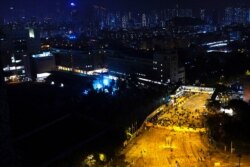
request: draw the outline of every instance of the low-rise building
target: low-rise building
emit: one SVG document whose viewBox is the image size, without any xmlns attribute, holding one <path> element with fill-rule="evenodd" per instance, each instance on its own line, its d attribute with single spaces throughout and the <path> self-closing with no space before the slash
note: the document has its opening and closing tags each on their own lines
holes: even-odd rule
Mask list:
<svg viewBox="0 0 250 167">
<path fill-rule="evenodd" d="M 181 82 L 185 82 L 185 70 L 183 67 L 179 67 L 178 60 L 178 55 L 176 51 L 172 50 L 167 50 L 169 51 L 164 51 L 156 53 L 150 52 L 143 53 L 135 51 L 127 52 L 118 51 L 108 56 L 107 61 L 109 72 L 115 75 L 134 76 L 139 80 L 145 82 L 153 83 L 161 85 L 162 84 L 174 83 Z"/>
</svg>

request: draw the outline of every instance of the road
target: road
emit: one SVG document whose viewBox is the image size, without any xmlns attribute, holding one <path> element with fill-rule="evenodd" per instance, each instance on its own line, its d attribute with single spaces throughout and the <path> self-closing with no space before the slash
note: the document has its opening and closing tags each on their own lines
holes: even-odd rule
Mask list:
<svg viewBox="0 0 250 167">
<path fill-rule="evenodd" d="M 236 155 L 218 150 L 209 143 L 205 127 L 203 121 L 204 115 L 207 112 L 205 106 L 206 100 L 210 98 L 210 94 L 186 94 L 186 95 L 177 99 L 175 104 L 170 107 L 166 107 L 154 117 L 148 119 L 146 125 L 150 122 L 151 126 L 145 126 L 143 131 L 136 137 L 122 150 L 121 154 L 125 155 L 125 159 L 131 166 L 142 167 L 140 166 L 161 167 L 199 167 L 222 166 L 234 167 L 238 165 L 238 159 Z M 244 156 L 241 160 L 241 167 L 250 167 L 250 156 Z"/>
</svg>

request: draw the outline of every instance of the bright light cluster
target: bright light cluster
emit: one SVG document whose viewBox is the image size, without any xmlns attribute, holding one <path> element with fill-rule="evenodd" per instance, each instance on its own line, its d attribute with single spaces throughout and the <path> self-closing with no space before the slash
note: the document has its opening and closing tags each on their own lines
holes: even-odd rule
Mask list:
<svg viewBox="0 0 250 167">
<path fill-rule="evenodd" d="M 68 37 L 71 41 L 72 40 L 76 39 L 76 35 L 72 34 L 68 35 Z"/>
<path fill-rule="evenodd" d="M 102 76 L 99 78 L 93 81 L 93 89 L 97 91 L 102 91 L 106 93 L 110 93 L 114 94 L 114 93 L 117 89 L 115 87 L 116 84 L 112 85 L 114 84 L 110 84 L 113 82 L 115 83 L 117 79 L 118 78 L 110 75 L 108 76 Z M 108 88 L 113 88 L 111 89 L 112 91 L 113 92 L 108 92 L 111 90 Z"/>
<path fill-rule="evenodd" d="M 73 2 L 71 2 L 70 5 L 71 7 L 75 7 L 77 5 Z"/>
<path fill-rule="evenodd" d="M 111 80 L 109 78 L 105 77 L 102 78 L 104 79 L 98 79 L 93 82 L 93 87 L 95 90 L 99 90 L 110 86 Z"/>
</svg>

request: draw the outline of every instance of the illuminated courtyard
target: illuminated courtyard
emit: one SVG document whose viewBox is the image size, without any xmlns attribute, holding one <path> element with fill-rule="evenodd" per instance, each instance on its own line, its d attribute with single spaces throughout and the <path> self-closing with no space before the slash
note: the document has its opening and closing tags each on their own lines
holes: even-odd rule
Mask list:
<svg viewBox="0 0 250 167">
<path fill-rule="evenodd" d="M 125 155 L 126 162 L 131 166 L 170 167 L 200 167 L 221 166 L 234 167 L 239 165 L 239 158 L 236 153 L 230 154 L 230 147 L 227 151 L 218 149 L 212 145 L 207 136 L 207 131 L 203 122 L 203 118 L 207 113 L 205 106 L 206 100 L 210 98 L 211 95 L 207 94 L 186 94 L 176 100 L 176 103 L 170 107 L 161 107 L 157 110 L 160 110 L 157 117 L 148 118 L 138 136 L 132 139 L 127 146 L 123 149 L 121 154 Z M 250 156 L 244 154 L 240 159 L 240 166 L 245 167 L 250 166 Z"/>
</svg>

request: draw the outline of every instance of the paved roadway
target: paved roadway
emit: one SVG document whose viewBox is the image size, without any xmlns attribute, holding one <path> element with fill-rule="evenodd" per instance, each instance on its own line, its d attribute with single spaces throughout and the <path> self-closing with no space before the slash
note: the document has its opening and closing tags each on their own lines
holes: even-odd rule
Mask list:
<svg viewBox="0 0 250 167">
<path fill-rule="evenodd" d="M 222 166 L 235 167 L 238 163 L 237 156 L 217 150 L 209 144 L 203 122 L 203 116 L 206 111 L 205 107 L 206 100 L 211 96 L 207 94 L 187 94 L 187 95 L 176 100 L 176 104 L 173 106 L 165 108 L 156 117 L 149 120 L 152 126 L 145 127 L 143 132 L 139 136 L 135 138 L 124 148 L 122 152 L 125 156 L 126 161 L 132 166 L 141 167 L 145 166 L 154 167 L 199 167 Z M 250 156 L 243 156 L 241 160 L 241 167 L 250 167 Z"/>
</svg>

